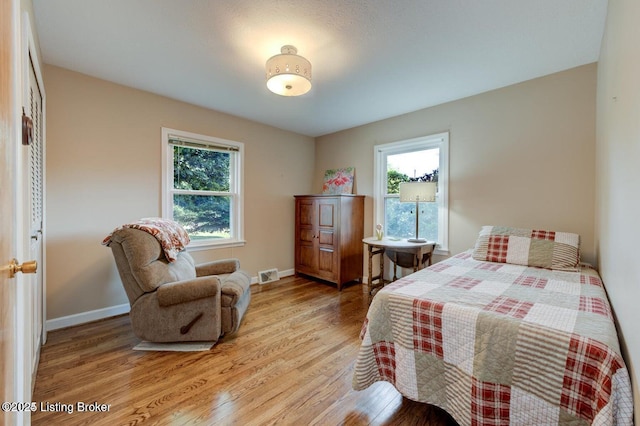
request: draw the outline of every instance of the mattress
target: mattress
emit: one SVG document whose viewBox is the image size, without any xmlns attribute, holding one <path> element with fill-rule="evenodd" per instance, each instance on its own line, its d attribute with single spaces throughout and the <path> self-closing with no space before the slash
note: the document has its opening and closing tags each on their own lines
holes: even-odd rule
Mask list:
<svg viewBox="0 0 640 426">
<path fill-rule="evenodd" d="M 460 425 L 512 425 L 569 424 L 632 425 L 633 403 L 629 375 L 622 357 L 612 313 L 603 284 L 596 270 L 582 263 L 574 272 L 519 265 L 475 260 L 468 251 L 400 279 L 379 291 L 373 299 L 362 328 L 361 343 L 354 370 L 353 389 L 361 390 L 378 381 L 388 381 L 404 396 L 412 400 L 436 405 L 447 411 Z"/>
</svg>

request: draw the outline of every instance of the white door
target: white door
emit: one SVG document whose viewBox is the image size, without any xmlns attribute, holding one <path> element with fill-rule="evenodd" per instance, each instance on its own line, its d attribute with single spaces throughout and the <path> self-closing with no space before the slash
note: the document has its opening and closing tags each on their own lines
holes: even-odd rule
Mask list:
<svg viewBox="0 0 640 426">
<path fill-rule="evenodd" d="M 17 329 L 17 290 L 22 284 L 22 275 L 12 273 L 13 259 L 19 256 L 17 223 L 18 207 L 16 203 L 18 182 L 16 160 L 20 144 L 18 137 L 16 106 L 16 99 L 19 94 L 15 90 L 19 80 L 14 70 L 19 56 L 16 48 L 18 3 L 14 1 L 0 1 L 0 398 L 1 402 L 14 402 L 21 401 L 19 387 L 20 373 L 16 374 L 17 357 L 15 348 L 18 343 Z M 0 425 L 19 424 L 22 417 L 19 411 L 0 411 Z"/>
<path fill-rule="evenodd" d="M 24 246 L 28 251 L 24 257 L 36 261 L 38 265 L 43 266 L 43 196 L 44 176 L 43 99 L 43 94 L 37 76 L 34 62 L 29 50 L 28 67 L 28 90 L 24 106 L 25 114 L 31 117 L 33 122 L 33 134 L 31 144 L 23 148 L 28 152 L 23 152 L 23 189 L 26 193 L 24 199 L 25 203 L 24 214 L 29 216 L 26 218 L 25 229 L 28 240 L 24 242 Z M 35 274 L 24 275 L 25 283 L 28 287 L 28 303 L 30 304 L 31 320 L 31 371 L 34 378 L 41 344 L 44 340 L 43 327 L 44 315 L 43 290 L 43 279 L 44 267 L 39 267 Z"/>
<path fill-rule="evenodd" d="M 35 272 L 34 263 L 24 262 L 33 252 L 36 258 L 42 260 L 43 245 L 40 237 L 35 245 L 31 243 L 32 232 L 29 214 L 31 203 L 42 211 L 43 177 L 42 173 L 44 146 L 43 102 L 44 94 L 40 89 L 34 92 L 33 105 L 26 94 L 29 78 L 26 64 L 20 48 L 20 0 L 1 0 L 0 5 L 0 401 L 5 402 L 27 402 L 31 400 L 31 387 L 33 380 L 33 362 L 39 352 L 43 317 L 41 308 L 34 309 L 32 305 L 42 306 L 43 295 L 42 284 L 43 270 L 35 279 L 19 272 Z M 37 116 L 35 139 L 41 143 L 37 149 L 33 143 L 28 146 L 22 144 L 19 106 L 25 106 L 25 113 L 31 114 L 32 110 Z M 0 425 L 28 424 L 30 417 L 24 406 L 9 406 L 7 411 L 0 411 Z M 32 151 L 36 167 L 34 180 L 25 175 L 25 164 L 29 164 Z M 28 46 L 33 51 L 33 38 L 27 21 Z M 36 64 L 35 75 L 40 75 Z M 37 335 L 38 343 L 32 344 Z"/>
</svg>

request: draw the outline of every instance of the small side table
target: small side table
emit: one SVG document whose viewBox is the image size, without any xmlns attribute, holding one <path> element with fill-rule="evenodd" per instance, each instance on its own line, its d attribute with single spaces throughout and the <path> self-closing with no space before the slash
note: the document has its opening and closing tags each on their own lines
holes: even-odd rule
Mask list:
<svg viewBox="0 0 640 426">
<path fill-rule="evenodd" d="M 432 241 L 428 241 L 420 243 L 409 242 L 405 239 L 395 240 L 384 238 L 381 241 L 374 237 L 364 238 L 363 243 L 367 246 L 368 254 L 368 295 L 373 296 L 374 292 L 383 287 L 387 283 L 397 280 L 397 266 L 406 267 L 413 267 L 414 272 L 422 268 L 425 263 L 431 265 L 433 251 L 437 242 Z M 385 252 L 394 265 L 394 272 L 392 281 L 384 280 L 384 256 Z M 378 275 L 372 277 L 373 271 L 373 258 L 379 254 L 380 256 L 380 271 Z"/>
</svg>

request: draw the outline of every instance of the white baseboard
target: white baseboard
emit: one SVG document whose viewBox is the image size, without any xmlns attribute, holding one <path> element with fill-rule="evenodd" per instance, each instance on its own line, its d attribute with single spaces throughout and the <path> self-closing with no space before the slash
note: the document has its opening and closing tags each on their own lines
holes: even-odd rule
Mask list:
<svg viewBox="0 0 640 426">
<path fill-rule="evenodd" d="M 102 319 L 127 313 L 130 311 L 130 305 L 128 303 L 114 306 L 76 314 L 52 319 L 46 321 L 46 327 L 47 331 L 50 331 L 82 324 Z"/>
<path fill-rule="evenodd" d="M 130 310 L 130 305 L 127 303 L 119 305 L 71 315 L 52 319 L 46 321 L 46 330 L 50 331 L 70 327 L 110 317 L 128 313 Z M 280 278 L 293 275 L 295 272 L 294 268 L 280 272 Z M 258 284 L 258 277 L 251 277 L 251 284 Z"/>
</svg>

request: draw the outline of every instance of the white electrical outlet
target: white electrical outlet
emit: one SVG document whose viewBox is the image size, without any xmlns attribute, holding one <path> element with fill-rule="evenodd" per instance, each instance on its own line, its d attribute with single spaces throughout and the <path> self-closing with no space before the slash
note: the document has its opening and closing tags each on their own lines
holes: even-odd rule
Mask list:
<svg viewBox="0 0 640 426">
<path fill-rule="evenodd" d="M 263 271 L 259 271 L 258 274 L 258 283 L 260 284 L 264 284 L 272 282 L 279 280 L 279 275 L 278 271 L 276 268 L 272 269 L 271 269 Z"/>
</svg>

